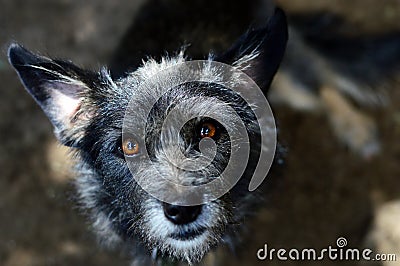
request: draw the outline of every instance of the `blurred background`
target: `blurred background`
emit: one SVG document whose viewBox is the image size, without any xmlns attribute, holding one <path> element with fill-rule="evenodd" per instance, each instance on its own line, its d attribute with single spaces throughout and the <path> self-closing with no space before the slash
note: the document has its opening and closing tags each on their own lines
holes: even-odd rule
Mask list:
<svg viewBox="0 0 400 266">
<path fill-rule="evenodd" d="M 125 33 L 148 0 L 89 1 L 67 0 L 0 0 L 0 123 L 0 265 L 129 265 L 129 258 L 119 252 L 101 248 L 90 230 L 84 214 L 74 205 L 71 169 L 73 164 L 68 158 L 66 149 L 57 145 L 50 123 L 40 109 L 24 90 L 16 75 L 7 62 L 6 51 L 11 41 L 17 41 L 33 51 L 39 51 L 43 54 L 69 59 L 81 66 L 96 69 L 109 62 Z M 343 100 L 315 91 L 311 93 L 332 108 L 304 110 L 276 101 L 272 106 L 280 128 L 280 140 L 288 149 L 285 166 L 280 176 L 270 177 L 279 179 L 266 204 L 254 219 L 247 221 L 249 234 L 244 237 L 244 244 L 233 256 L 225 248 L 218 250 L 220 265 L 279 265 L 283 261 L 259 262 L 255 254 L 265 243 L 274 248 L 324 248 L 330 245 L 335 246 L 337 237 L 345 237 L 350 247 L 361 248 L 370 247 L 376 252 L 397 253 L 397 262 L 383 264 L 375 262 L 366 265 L 400 265 L 400 97 L 399 72 L 393 71 L 387 78 L 375 80 L 376 87 L 385 89 L 385 103 L 373 108 L 347 100 Z M 276 0 L 277 4 L 285 10 L 294 26 L 298 18 L 312 18 L 315 13 L 327 18 L 329 27 L 345 39 L 363 39 L 363 36 L 387 36 L 400 32 L 400 0 Z M 335 128 L 341 125 L 328 113 L 346 109 L 343 103 L 356 113 L 373 124 L 373 138 L 381 147 L 372 154 L 360 152 L 351 142 L 362 137 L 357 135 L 347 141 Z M 323 261 L 314 265 L 357 265 L 357 262 Z M 299 262 L 284 262 L 290 266 Z M 283 82 L 289 77 L 282 74 Z"/>
</svg>

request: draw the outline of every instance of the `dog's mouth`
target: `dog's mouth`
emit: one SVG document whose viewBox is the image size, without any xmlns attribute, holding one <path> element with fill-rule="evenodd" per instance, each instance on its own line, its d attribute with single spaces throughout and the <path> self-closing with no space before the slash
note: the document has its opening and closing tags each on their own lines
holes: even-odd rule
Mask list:
<svg viewBox="0 0 400 266">
<path fill-rule="evenodd" d="M 147 243 L 149 247 L 151 247 L 155 257 L 159 255 L 172 257 L 178 260 L 185 260 L 191 263 L 198 262 L 208 250 L 217 244 L 221 240 L 224 229 L 223 224 L 220 217 L 225 215 L 215 202 L 202 206 L 202 210 L 193 218 L 187 219 L 188 215 L 184 216 L 183 215 L 174 217 L 174 208 L 168 209 L 167 214 L 172 216 L 168 218 L 165 212 L 165 208 L 160 208 L 160 202 L 155 200 L 156 208 L 146 208 L 148 220 L 142 225 L 146 226 L 144 231 L 147 232 L 144 239 Z M 185 214 L 188 214 L 188 209 L 180 208 L 181 211 L 186 211 Z M 138 225 L 135 229 L 141 229 L 138 233 L 144 232 Z M 182 223 L 173 223 L 177 221 Z"/>
<path fill-rule="evenodd" d="M 206 228 L 204 227 L 201 227 L 197 228 L 189 229 L 185 230 L 181 230 L 177 232 L 175 232 L 169 235 L 169 237 L 175 240 L 179 240 L 184 241 L 192 240 L 202 235 L 206 230 Z"/>
</svg>

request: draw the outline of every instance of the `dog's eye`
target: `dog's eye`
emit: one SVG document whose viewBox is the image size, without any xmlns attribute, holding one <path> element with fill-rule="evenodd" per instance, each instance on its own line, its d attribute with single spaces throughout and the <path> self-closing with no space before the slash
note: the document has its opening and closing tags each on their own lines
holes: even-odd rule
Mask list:
<svg viewBox="0 0 400 266">
<path fill-rule="evenodd" d="M 200 128 L 200 136 L 201 138 L 205 138 L 207 137 L 212 138 L 216 136 L 217 134 L 217 128 L 214 124 L 210 122 L 205 122 L 207 123 L 203 123 Z"/>
<path fill-rule="evenodd" d="M 121 149 L 124 155 L 128 157 L 133 156 L 139 153 L 140 149 L 139 144 L 134 138 L 127 138 L 122 141 Z"/>
</svg>

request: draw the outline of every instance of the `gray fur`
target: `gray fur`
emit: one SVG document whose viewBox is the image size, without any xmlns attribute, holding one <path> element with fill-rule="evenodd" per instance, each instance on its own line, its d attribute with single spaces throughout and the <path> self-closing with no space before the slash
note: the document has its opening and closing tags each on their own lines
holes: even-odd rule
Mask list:
<svg viewBox="0 0 400 266">
<path fill-rule="evenodd" d="M 261 202 L 257 192 L 248 192 L 248 186 L 261 152 L 268 148 L 261 146 L 261 129 L 254 112 L 259 106 L 251 106 L 231 87 L 249 88 L 250 95 L 255 88 L 248 85 L 257 83 L 265 95 L 282 58 L 287 39 L 287 28 L 285 14 L 278 8 L 271 20 L 264 27 L 249 30 L 224 54 L 219 57 L 209 56 L 209 60 L 198 68 L 187 68 L 187 60 L 183 50 L 174 57 L 162 57 L 160 61 L 152 59 L 143 62 L 141 67 L 114 81 L 106 67 L 97 73 L 81 69 L 66 61 L 54 60 L 34 54 L 14 43 L 9 48 L 9 60 L 16 70 L 27 90 L 42 108 L 53 124 L 58 138 L 62 144 L 73 147 L 78 161 L 76 183 L 80 204 L 90 215 L 94 230 L 105 245 L 118 247 L 131 253 L 135 265 L 149 265 L 153 261 L 182 261 L 192 264 L 201 261 L 205 254 L 221 243 L 231 246 L 238 244 L 241 221 L 255 209 Z M 152 191 L 146 190 L 148 183 L 153 189 L 177 197 L 175 205 L 181 205 L 179 199 L 187 196 L 181 186 L 198 186 L 219 179 L 229 162 L 240 163 L 230 156 L 243 145 L 249 145 L 247 166 L 240 179 L 230 191 L 214 199 L 212 191 L 203 191 L 196 196 L 204 200 L 202 205 L 195 207 L 199 211 L 193 219 L 180 222 L 173 220 L 166 212 L 165 203 L 153 196 Z M 209 154 L 200 153 L 201 145 L 205 145 L 200 138 L 199 127 L 205 123 L 212 118 L 218 131 Z M 121 147 L 125 134 L 131 134 L 138 142 L 139 152 L 133 157 L 124 156 Z M 220 62 L 231 65 L 245 73 L 225 72 L 216 64 L 211 63 L 218 58 Z M 209 159 L 208 167 L 198 170 L 186 170 L 198 159 Z M 242 124 L 247 134 L 247 140 L 227 133 L 239 131 Z M 221 178 L 222 187 L 228 187 L 230 181 Z M 170 118 L 172 123 L 164 127 L 162 123 Z M 184 214 L 190 213 L 189 208 L 180 208 Z M 188 76 L 196 76 L 195 80 L 185 81 Z M 247 73 L 254 81 L 242 78 Z M 164 180 L 174 181 L 172 185 Z M 124 132 L 125 127 L 131 131 Z"/>
</svg>

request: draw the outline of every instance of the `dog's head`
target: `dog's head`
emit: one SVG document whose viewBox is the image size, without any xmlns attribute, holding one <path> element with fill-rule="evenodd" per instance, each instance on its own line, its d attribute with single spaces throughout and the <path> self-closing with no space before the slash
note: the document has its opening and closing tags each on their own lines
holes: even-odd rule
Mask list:
<svg viewBox="0 0 400 266">
<path fill-rule="evenodd" d="M 97 73 L 81 69 L 69 62 L 52 59 L 34 54 L 16 44 L 12 44 L 9 49 L 9 60 L 17 71 L 24 85 L 52 122 L 57 137 L 62 144 L 75 148 L 82 160 L 78 181 L 83 203 L 92 210 L 97 228 L 109 238 L 130 242 L 139 240 L 156 255 L 164 255 L 193 262 L 200 260 L 209 249 L 222 240 L 226 240 L 230 225 L 237 224 L 253 203 L 247 187 L 260 151 L 261 130 L 251 106 L 233 90 L 215 81 L 222 75 L 220 67 L 212 67 L 212 61 L 218 61 L 232 66 L 248 75 L 266 93 L 281 60 L 286 46 L 287 36 L 286 20 L 282 11 L 277 10 L 265 27 L 249 30 L 223 55 L 212 57 L 197 70 L 200 80 L 176 84 L 164 91 L 162 87 L 185 75 L 184 63 L 188 60 L 181 53 L 171 58 L 164 58 L 161 63 L 149 59 L 143 66 L 119 80 L 112 80 L 106 68 Z M 229 132 L 236 129 L 237 125 L 233 112 L 240 117 L 249 136 L 249 159 L 240 180 L 229 192 L 217 197 L 206 189 L 199 193 L 183 192 L 183 187 L 201 186 L 219 178 L 229 163 L 231 156 L 238 147 L 234 146 Z M 212 139 L 212 153 L 206 167 L 199 169 L 190 168 L 190 163 L 204 156 L 202 146 L 207 146 Z M 201 201 L 196 204 L 182 203 L 182 197 L 191 197 Z M 230 82 L 240 82 L 238 77 L 233 77 Z M 166 126 L 164 122 L 168 117 L 172 122 Z"/>
</svg>

